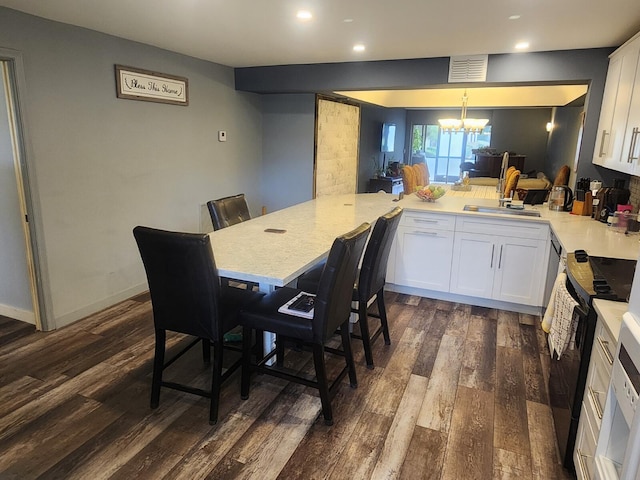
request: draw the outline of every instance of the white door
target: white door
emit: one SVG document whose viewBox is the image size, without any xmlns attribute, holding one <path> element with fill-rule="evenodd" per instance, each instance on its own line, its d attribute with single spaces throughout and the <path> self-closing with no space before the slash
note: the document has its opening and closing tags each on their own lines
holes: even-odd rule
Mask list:
<svg viewBox="0 0 640 480">
<path fill-rule="evenodd" d="M 544 285 L 542 274 L 545 264 L 543 256 L 545 249 L 546 242 L 542 240 L 506 237 L 501 242 L 497 249 L 496 274 L 494 284 L 493 298 L 498 300 L 527 305 L 541 305 L 542 301 L 541 297 Z"/>
<path fill-rule="evenodd" d="M 497 255 L 495 237 L 491 235 L 460 232 L 455 234 L 451 279 L 451 293 L 486 298 L 491 298 L 492 294 L 493 280 Z"/>
</svg>

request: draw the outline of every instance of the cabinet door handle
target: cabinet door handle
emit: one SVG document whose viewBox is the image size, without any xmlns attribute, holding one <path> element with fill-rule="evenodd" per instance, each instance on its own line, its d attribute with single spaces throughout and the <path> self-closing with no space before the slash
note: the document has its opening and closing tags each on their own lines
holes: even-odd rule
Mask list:
<svg viewBox="0 0 640 480">
<path fill-rule="evenodd" d="M 600 346 L 607 360 L 610 365 L 613 365 L 613 358 L 610 352 L 608 347 L 609 343 L 608 341 L 604 340 L 599 336 L 598 335 L 597 339 Z"/>
<path fill-rule="evenodd" d="M 599 398 L 599 394 L 604 392 L 599 392 L 594 390 L 591 386 L 588 387 L 589 393 L 589 394 L 594 404 L 596 412 L 596 414 L 601 421 L 603 417 L 603 409 L 600 403 Z"/>
<path fill-rule="evenodd" d="M 633 156 L 636 146 L 638 134 L 640 130 L 637 126 L 632 130 L 632 134 L 630 148 L 628 158 L 628 163 L 633 163 L 634 160 L 638 159 L 638 156 Z"/>
<path fill-rule="evenodd" d="M 436 232 L 427 232 L 416 230 L 414 230 L 413 233 L 416 234 L 425 236 L 429 236 L 434 237 L 438 236 L 438 233 Z"/>
<path fill-rule="evenodd" d="M 593 457 L 583 454 L 581 449 L 579 447 L 577 450 L 579 462 L 580 469 L 582 474 L 582 478 L 590 480 L 592 478 L 591 477 L 588 473 L 588 471 L 585 464 L 585 459 L 592 458 L 594 458 Z"/>
<path fill-rule="evenodd" d="M 499 258 L 498 269 L 501 269 L 501 262 L 503 250 L 503 245 L 501 245 L 500 249 Z"/>
<path fill-rule="evenodd" d="M 610 134 L 605 130 L 602 131 L 601 141 L 599 149 L 599 153 L 598 156 L 601 157 L 605 155 L 605 152 L 603 151 L 604 147 L 605 139 L 606 141 L 606 136 Z"/>
<path fill-rule="evenodd" d="M 424 219 L 414 218 L 413 221 L 419 223 L 438 224 L 439 222 L 438 220 L 434 220 Z"/>
<path fill-rule="evenodd" d="M 492 252 L 491 257 L 490 268 L 493 268 L 493 264 L 494 256 L 495 245 L 492 245 Z"/>
</svg>

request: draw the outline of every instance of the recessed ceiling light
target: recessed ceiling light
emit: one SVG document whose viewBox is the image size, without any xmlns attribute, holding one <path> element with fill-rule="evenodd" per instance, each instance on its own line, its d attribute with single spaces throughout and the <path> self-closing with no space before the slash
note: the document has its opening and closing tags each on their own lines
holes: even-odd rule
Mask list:
<svg viewBox="0 0 640 480">
<path fill-rule="evenodd" d="M 522 15 L 519 15 L 515 14 L 517 15 L 512 15 L 508 17 L 510 21 L 511 20 L 516 20 L 522 17 L 520 16 Z"/>
<path fill-rule="evenodd" d="M 296 15 L 299 20 L 310 20 L 312 19 L 312 15 L 311 12 L 304 10 L 302 10 L 297 12 L 297 15 Z"/>
<path fill-rule="evenodd" d="M 342 21 L 345 23 L 352 23 L 354 20 L 351 18 L 346 18 Z"/>
<path fill-rule="evenodd" d="M 353 50 L 356 52 L 361 52 L 365 51 L 365 46 L 362 44 L 356 44 L 355 46 L 354 44 Z"/>
<path fill-rule="evenodd" d="M 520 42 L 515 45 L 515 48 L 519 50 L 523 50 L 529 48 L 529 43 L 527 42 Z"/>
</svg>

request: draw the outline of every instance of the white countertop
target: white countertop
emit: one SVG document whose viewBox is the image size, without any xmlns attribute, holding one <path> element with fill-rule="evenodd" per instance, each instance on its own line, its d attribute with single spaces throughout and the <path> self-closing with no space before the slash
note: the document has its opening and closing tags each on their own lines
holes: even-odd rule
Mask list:
<svg viewBox="0 0 640 480">
<path fill-rule="evenodd" d="M 463 207 L 468 204 L 496 207 L 499 201 L 495 198 L 480 198 L 488 196 L 487 191 L 495 191 L 495 187 L 472 186 L 472 192 L 459 192 L 449 191 L 442 197 L 434 202 L 424 202 L 414 195 L 407 195 L 397 204 L 408 210 L 425 211 L 436 213 L 463 215 L 472 215 L 503 219 L 549 223 L 554 233 L 560 241 L 565 251 L 570 252 L 580 249 L 586 250 L 589 255 L 596 256 L 637 260 L 640 253 L 640 235 L 629 236 L 616 232 L 605 224 L 585 216 L 578 216 L 565 212 L 550 211 L 546 205 L 524 206 L 528 210 L 536 210 L 540 212 L 541 217 L 534 217 L 464 211 Z"/>
<path fill-rule="evenodd" d="M 628 303 L 622 302 L 617 302 L 599 299 L 594 299 L 593 304 L 598 316 L 603 322 L 605 326 L 609 331 L 609 332 L 615 339 L 617 343 L 623 315 L 628 309 Z"/>
</svg>

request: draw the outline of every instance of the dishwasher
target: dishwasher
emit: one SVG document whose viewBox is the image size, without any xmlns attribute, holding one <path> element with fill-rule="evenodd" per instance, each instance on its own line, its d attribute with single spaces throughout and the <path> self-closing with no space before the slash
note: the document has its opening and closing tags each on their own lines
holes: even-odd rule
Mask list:
<svg viewBox="0 0 640 480">
<path fill-rule="evenodd" d="M 562 250 L 562 246 L 553 231 L 550 231 L 550 247 L 547 271 L 547 275 L 545 285 L 543 305 L 546 307 L 549 303 L 554 284 L 558 274 L 560 272 L 564 269 L 564 265 L 566 261 L 566 252 L 564 256 L 565 260 L 561 267 Z"/>
</svg>

